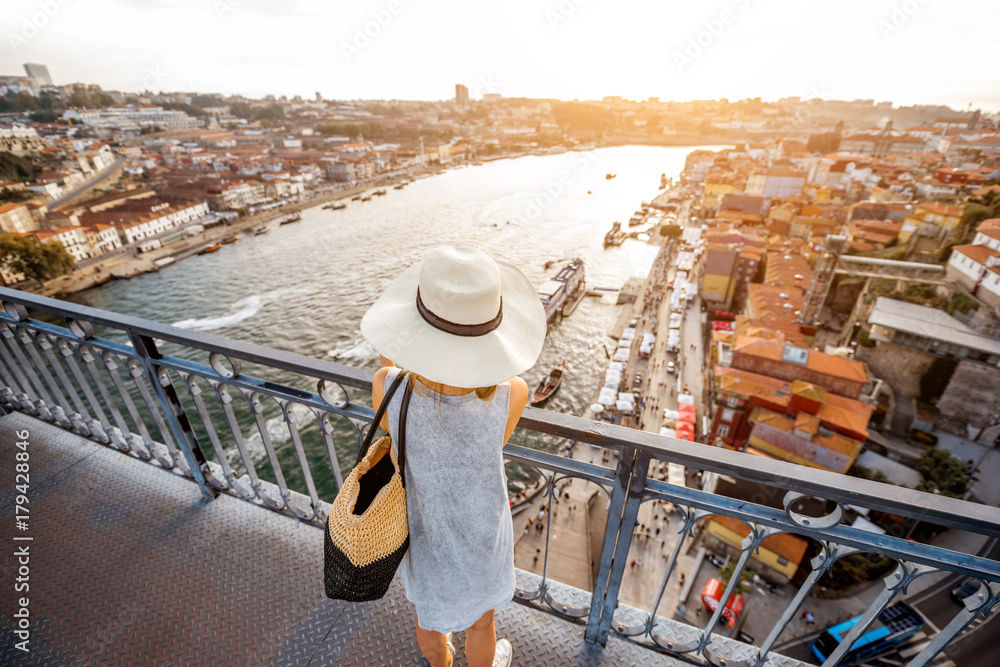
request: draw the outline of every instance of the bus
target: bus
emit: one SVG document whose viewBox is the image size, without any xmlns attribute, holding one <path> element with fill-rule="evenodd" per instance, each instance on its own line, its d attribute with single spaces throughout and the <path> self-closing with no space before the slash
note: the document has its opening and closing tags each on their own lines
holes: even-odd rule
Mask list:
<svg viewBox="0 0 1000 667">
<path fill-rule="evenodd" d="M 883 610 L 876 618 L 865 633 L 858 638 L 839 664 L 844 667 L 857 664 L 885 652 L 909 639 L 919 631 L 925 623 L 923 617 L 907 604 L 899 602 Z M 828 658 L 861 618 L 859 615 L 825 630 L 812 644 L 812 651 L 821 662 Z"/>
</svg>

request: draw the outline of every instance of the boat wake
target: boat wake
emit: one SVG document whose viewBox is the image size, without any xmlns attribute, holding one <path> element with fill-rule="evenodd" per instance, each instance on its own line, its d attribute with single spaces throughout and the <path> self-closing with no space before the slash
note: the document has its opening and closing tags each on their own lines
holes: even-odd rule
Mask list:
<svg viewBox="0 0 1000 667">
<path fill-rule="evenodd" d="M 276 450 L 291 440 L 291 436 L 288 426 L 285 422 L 283 416 L 279 415 L 265 421 L 265 427 L 272 445 Z M 260 433 L 254 424 L 244 438 L 248 452 L 255 464 L 267 459 L 267 452 Z M 300 432 L 317 423 L 315 414 L 309 407 L 293 402 L 288 409 L 293 416 Z"/>
<path fill-rule="evenodd" d="M 208 331 L 239 324 L 254 316 L 266 305 L 280 299 L 285 299 L 300 290 L 285 287 L 276 289 L 262 294 L 255 294 L 239 300 L 231 305 L 229 314 L 203 318 L 190 318 L 176 322 L 171 326 L 197 331 Z"/>
<path fill-rule="evenodd" d="M 373 361 L 379 361 L 379 355 L 371 346 L 367 341 L 362 338 L 358 338 L 352 343 L 343 347 L 339 347 L 328 351 L 326 355 L 339 362 L 351 365 L 362 366 Z"/>
</svg>

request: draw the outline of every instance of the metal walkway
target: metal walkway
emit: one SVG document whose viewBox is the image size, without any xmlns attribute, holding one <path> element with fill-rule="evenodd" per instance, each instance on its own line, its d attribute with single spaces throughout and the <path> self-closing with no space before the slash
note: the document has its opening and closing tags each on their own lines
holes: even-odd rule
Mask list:
<svg viewBox="0 0 1000 667">
<path fill-rule="evenodd" d="M 54 667 L 73 665 L 216 665 L 425 665 L 413 636 L 413 612 L 397 579 L 387 596 L 378 602 L 353 604 L 325 599 L 322 590 L 322 534 L 319 528 L 226 495 L 206 503 L 192 481 L 26 416 L 13 413 L 0 419 L 0 538 L 4 545 L 0 568 L 6 586 L 18 576 L 12 545 L 30 544 L 30 653 L 16 650 L 13 619 L 15 597 L 9 588 L 0 599 L 0 665 Z M 498 634 L 513 641 L 516 665 L 681 665 L 679 661 L 613 637 L 604 650 L 584 643 L 584 627 L 512 602 L 497 611 Z M 14 529 L 15 431 L 29 431 L 30 509 L 28 531 Z M 457 633 L 458 665 L 464 665 L 463 633 Z M 14 534 L 33 537 L 32 542 L 14 542 Z"/>
</svg>

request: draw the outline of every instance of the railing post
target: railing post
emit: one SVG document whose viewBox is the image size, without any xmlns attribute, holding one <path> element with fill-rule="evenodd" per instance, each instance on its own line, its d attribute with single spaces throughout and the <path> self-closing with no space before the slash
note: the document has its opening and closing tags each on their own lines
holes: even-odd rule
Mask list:
<svg viewBox="0 0 1000 667">
<path fill-rule="evenodd" d="M 615 549 L 621 529 L 621 517 L 628 491 L 635 450 L 624 450 L 617 463 L 614 485 L 609 503 L 608 515 L 598 569 L 593 591 L 591 607 L 585 639 L 589 643 L 596 644 L 600 621 L 606 599 L 606 591 Z"/>
<path fill-rule="evenodd" d="M 129 328 L 127 334 L 137 354 L 155 394 L 163 410 L 170 430 L 186 460 L 189 468 L 205 499 L 212 500 L 217 497 L 218 492 L 206 483 L 202 468 L 207 462 L 174 387 L 171 382 L 161 386 L 154 361 L 161 357 L 154 340 L 150 337 L 138 334 Z"/>
<path fill-rule="evenodd" d="M 611 624 L 618 601 L 618 594 L 626 565 L 634 527 L 643 495 L 649 463 L 651 458 L 649 453 L 632 449 L 625 449 L 619 464 L 619 473 L 626 472 L 630 474 L 616 477 L 617 484 L 613 500 L 621 492 L 624 496 L 624 504 L 615 537 L 613 552 L 609 553 L 609 539 L 606 535 L 597 585 L 606 577 L 607 585 L 606 591 L 596 585 L 594 595 L 603 594 L 604 599 L 599 620 L 595 628 L 591 629 L 592 623 L 588 625 L 586 640 L 601 646 L 606 645 Z"/>
</svg>

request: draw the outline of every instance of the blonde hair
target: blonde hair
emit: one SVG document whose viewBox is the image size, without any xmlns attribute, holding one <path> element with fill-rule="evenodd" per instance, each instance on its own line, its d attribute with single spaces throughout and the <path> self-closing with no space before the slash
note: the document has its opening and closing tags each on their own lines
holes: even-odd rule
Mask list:
<svg viewBox="0 0 1000 667">
<path fill-rule="evenodd" d="M 416 380 L 419 380 L 424 389 L 436 397 L 444 394 L 437 389 L 442 383 L 431 381 L 413 372 L 410 372 L 408 380 L 411 390 L 415 388 Z M 486 401 L 491 399 L 497 391 L 498 385 L 474 388 L 475 395 L 481 400 Z"/>
</svg>

